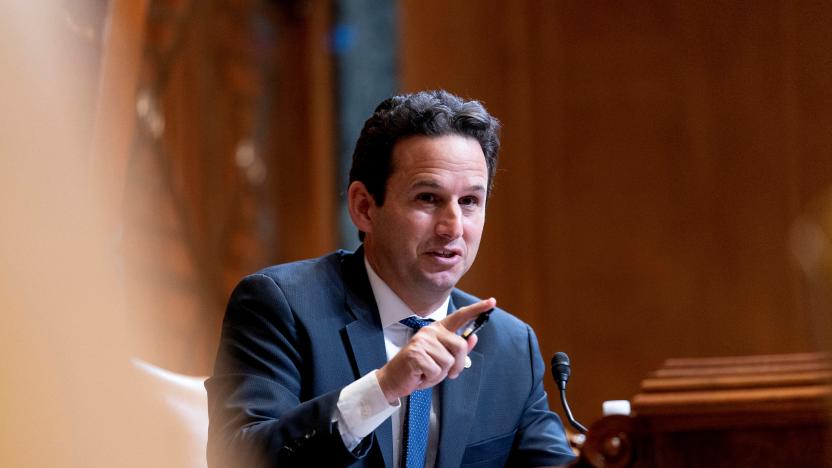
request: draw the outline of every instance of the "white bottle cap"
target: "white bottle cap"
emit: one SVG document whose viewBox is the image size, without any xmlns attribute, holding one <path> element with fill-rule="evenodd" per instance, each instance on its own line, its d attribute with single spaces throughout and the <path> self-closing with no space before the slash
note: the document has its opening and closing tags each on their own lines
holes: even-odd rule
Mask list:
<svg viewBox="0 0 832 468">
<path fill-rule="evenodd" d="M 602 405 L 603 413 L 604 416 L 615 415 L 629 415 L 631 410 L 630 403 L 628 400 L 611 400 L 607 401 L 604 401 Z"/>
</svg>

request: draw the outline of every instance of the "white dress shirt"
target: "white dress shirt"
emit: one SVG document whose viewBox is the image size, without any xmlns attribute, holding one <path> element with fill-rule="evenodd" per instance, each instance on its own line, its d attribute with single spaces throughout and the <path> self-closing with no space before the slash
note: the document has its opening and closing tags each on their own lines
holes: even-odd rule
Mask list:
<svg viewBox="0 0 832 468">
<path fill-rule="evenodd" d="M 400 466 L 402 427 L 406 413 L 406 407 L 400 402 L 394 405 L 389 404 L 380 387 L 374 370 L 344 388 L 340 394 L 334 419 L 338 421 L 339 430 L 346 446 L 350 450 L 356 448 L 364 437 L 370 434 L 389 417 L 392 417 L 393 455 L 393 466 Z M 440 307 L 426 317 L 418 317 L 389 287 L 374 271 L 365 257 L 364 261 L 372 290 L 378 308 L 384 336 L 387 360 L 392 359 L 414 334 L 414 330 L 398 322 L 410 316 L 438 321 L 446 317 L 450 298 L 448 297 Z M 425 467 L 434 467 L 437 452 L 439 400 L 438 392 L 433 392 L 430 416 L 429 433 Z"/>
</svg>

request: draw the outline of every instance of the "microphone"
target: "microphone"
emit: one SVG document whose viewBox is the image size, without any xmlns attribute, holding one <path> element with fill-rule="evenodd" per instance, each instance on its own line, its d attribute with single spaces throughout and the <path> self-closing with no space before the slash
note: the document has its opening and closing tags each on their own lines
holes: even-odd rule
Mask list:
<svg viewBox="0 0 832 468">
<path fill-rule="evenodd" d="M 570 360 L 567 354 L 563 352 L 558 352 L 551 358 L 551 371 L 553 378 L 557 384 L 560 391 L 560 397 L 562 405 L 568 421 L 574 428 L 583 434 L 587 434 L 587 428 L 574 419 L 566 398 L 566 385 L 571 373 Z"/>
</svg>

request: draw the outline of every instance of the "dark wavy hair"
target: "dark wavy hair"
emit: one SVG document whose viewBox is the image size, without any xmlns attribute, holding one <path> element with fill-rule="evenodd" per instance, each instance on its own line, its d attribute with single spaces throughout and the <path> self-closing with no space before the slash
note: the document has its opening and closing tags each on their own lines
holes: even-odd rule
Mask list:
<svg viewBox="0 0 832 468">
<path fill-rule="evenodd" d="M 393 171 L 392 150 L 397 141 L 409 136 L 420 135 L 432 137 L 453 134 L 472 138 L 479 142 L 485 157 L 488 171 L 487 195 L 491 194 L 497 163 L 497 155 L 500 145 L 499 134 L 500 124 L 479 101 L 463 99 L 444 90 L 434 90 L 394 96 L 380 103 L 372 115 L 365 123 L 355 147 L 348 182 L 361 181 L 379 206 L 383 205 L 385 199 L 386 183 Z"/>
</svg>

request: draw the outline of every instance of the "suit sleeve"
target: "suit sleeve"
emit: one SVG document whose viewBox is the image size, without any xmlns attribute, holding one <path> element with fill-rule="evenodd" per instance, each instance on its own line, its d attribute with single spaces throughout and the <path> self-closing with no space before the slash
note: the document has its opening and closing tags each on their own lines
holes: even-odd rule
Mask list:
<svg viewBox="0 0 832 468">
<path fill-rule="evenodd" d="M 566 465 L 575 459 L 575 455 L 569 445 L 564 428 L 559 416 L 549 409 L 546 393 L 543 386 L 543 379 L 546 373 L 544 362 L 540 354 L 536 337 L 532 329 L 527 326 L 527 331 L 533 382 L 533 386 L 528 398 L 520 421 L 511 456 L 506 466 L 522 466 L 526 467 Z"/>
<path fill-rule="evenodd" d="M 232 293 L 223 323 L 219 348 L 213 375 L 206 383 L 209 411 L 208 461 L 211 467 L 249 466 L 347 466 L 367 454 L 373 439 L 369 436 L 351 453 L 345 446 L 333 417 L 341 389 L 301 402 L 304 367 L 304 340 L 285 295 L 278 285 L 268 276 L 257 274 L 245 278 Z"/>
</svg>

